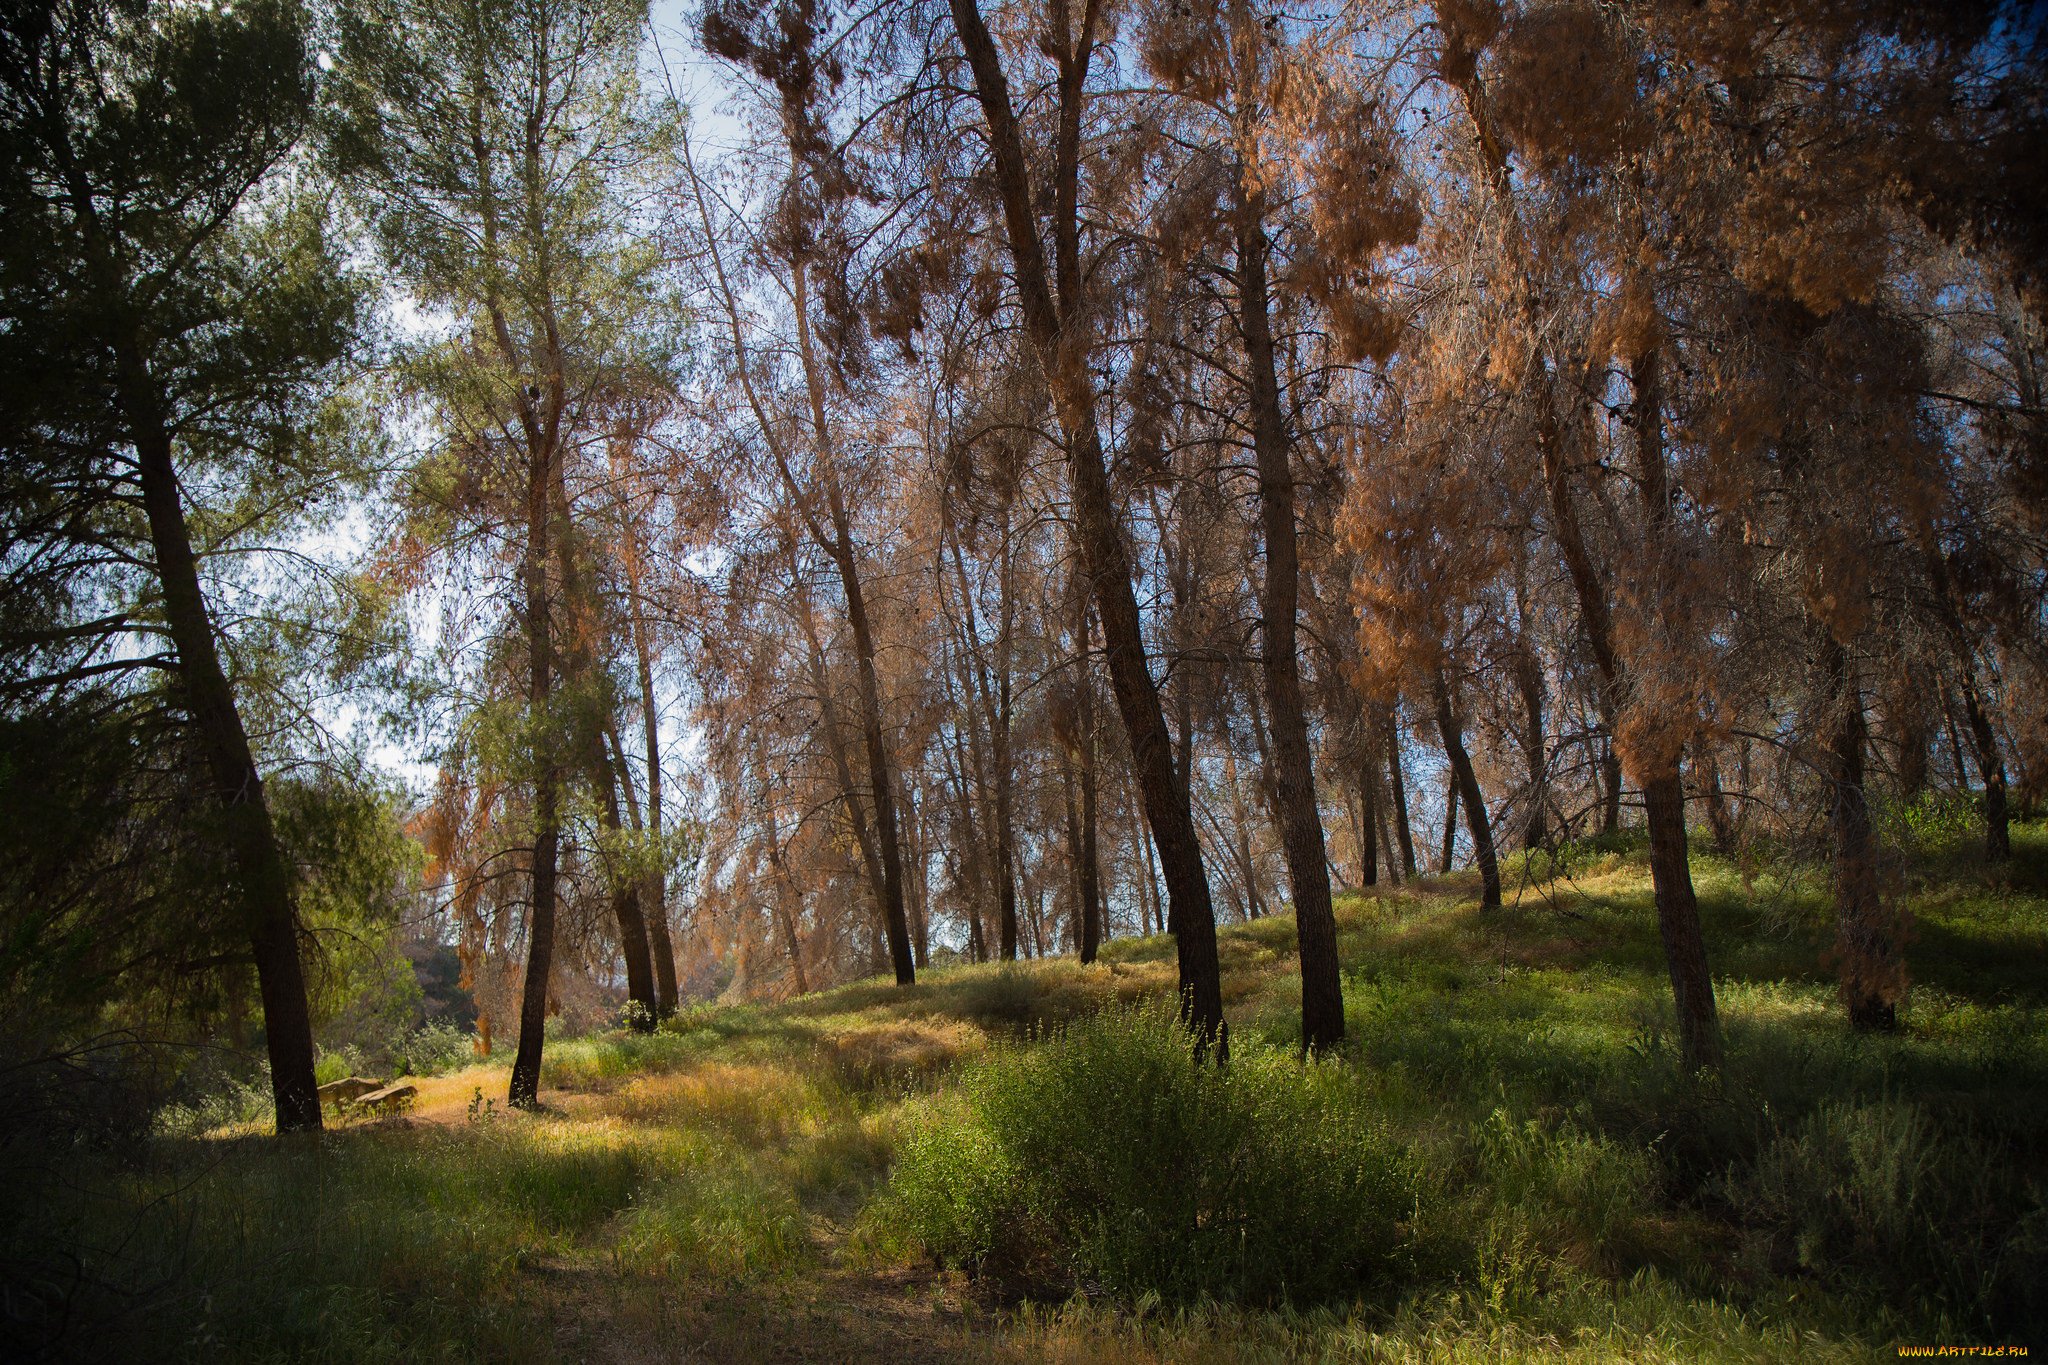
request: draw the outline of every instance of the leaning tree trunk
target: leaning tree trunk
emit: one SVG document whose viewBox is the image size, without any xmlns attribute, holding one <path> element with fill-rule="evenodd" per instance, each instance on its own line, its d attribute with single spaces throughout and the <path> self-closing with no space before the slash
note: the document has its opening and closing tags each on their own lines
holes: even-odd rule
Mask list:
<svg viewBox="0 0 2048 1365">
<path fill-rule="evenodd" d="M 1685 1061 L 1691 1069 L 1718 1069 L 1722 1053 L 1717 1014 L 1684 842 L 1683 793 L 1676 756 L 1645 779 L 1645 804 L 1651 825 L 1652 867 L 1660 929 L 1665 944 Z M 1570 456 L 1554 398 L 1556 382 L 1543 346 L 1531 348 L 1526 372 L 1536 403 L 1536 443 L 1554 537 L 1579 602 L 1581 622 L 1599 672 L 1599 710 L 1612 736 L 1617 719 L 1620 672 L 1606 590 L 1594 568 L 1571 492 Z M 1653 551 L 1663 558 L 1670 532 L 1671 507 L 1662 448 L 1661 378 L 1654 346 L 1632 364 L 1640 479 Z M 1516 198 L 1506 150 L 1476 63 L 1461 60 L 1448 67 L 1464 99 L 1492 189 L 1512 218 Z M 1621 769 L 1611 742 L 1603 774 L 1607 780 L 1605 828 L 1618 828 Z M 1533 323 L 1539 307 L 1532 270 L 1523 272 L 1522 309 Z M 1526 261 L 1529 250 L 1517 223 L 1512 240 Z"/>
<path fill-rule="evenodd" d="M 1245 192 L 1241 174 L 1237 215 L 1239 323 L 1247 354 L 1250 402 L 1265 548 L 1265 577 L 1261 604 L 1262 666 L 1274 757 L 1272 788 L 1294 899 L 1302 988 L 1303 1046 L 1319 1053 L 1342 1041 L 1345 1029 L 1337 939 L 1298 657 L 1299 555 L 1290 444 L 1279 389 L 1269 313 L 1266 239 L 1261 195 Z"/>
<path fill-rule="evenodd" d="M 1433 681 L 1433 696 L 1438 726 L 1454 781 L 1454 794 L 1462 796 L 1468 829 L 1482 880 L 1481 909 L 1498 908 L 1502 902 L 1501 881 L 1487 807 L 1466 748 L 1447 679 L 1440 669 Z"/>
<path fill-rule="evenodd" d="M 1644 797 L 1660 923 L 1677 1007 L 1685 1060 L 1692 1069 L 1718 1069 L 1721 1061 L 1720 1029 L 1697 903 L 1690 875 L 1680 748 L 1671 744 L 1649 760 L 1644 775 Z M 1644 510 L 1646 543 L 1661 590 L 1673 573 L 1674 512 L 1663 443 L 1661 354 L 1654 346 L 1632 361 L 1630 373 L 1637 444 L 1638 486 Z"/>
<path fill-rule="evenodd" d="M 807 308 L 807 260 L 792 261 L 793 305 L 799 345 L 832 530 L 827 548 L 840 577 L 854 647 L 862 739 L 867 765 L 876 844 L 882 864 L 883 926 L 897 985 L 914 983 L 915 967 L 905 904 L 903 862 L 893 767 L 884 731 L 874 638 L 852 541 L 851 521 L 838 477 L 836 453 L 824 404 L 823 379 L 816 365 Z"/>
<path fill-rule="evenodd" d="M 1112 690 L 1128 735 L 1134 771 L 1159 855 L 1168 895 L 1168 920 L 1176 940 L 1182 1017 L 1205 1046 L 1213 1041 L 1219 1059 L 1227 1052 L 1213 905 L 1187 787 L 1174 773 L 1170 738 L 1147 658 L 1130 562 L 1113 505 L 1085 349 L 1078 236 L 1079 141 L 1087 65 L 1099 40 L 1090 29 L 1058 57 L 1059 129 L 1055 154 L 1056 245 L 1060 292 L 1057 303 L 1037 222 L 1038 200 L 997 47 L 974 0 L 949 0 L 982 111 L 1026 332 L 1052 394 L 1066 446 L 1075 547 L 1096 602 Z"/>
<path fill-rule="evenodd" d="M 178 685 L 193 722 L 234 863 L 244 931 L 249 937 L 263 1013 L 277 1131 L 317 1131 L 323 1127 L 314 1071 L 314 1048 L 304 977 L 299 957 L 292 873 L 278 839 L 239 710 L 220 658 L 213 623 L 200 583 L 181 496 L 171 439 L 142 385 L 131 379 L 120 396 L 131 413 L 143 497 L 167 630 L 178 659 Z"/>
<path fill-rule="evenodd" d="M 1902 927 L 1894 910 L 1886 905 L 1879 884 L 1865 785 L 1867 728 L 1863 699 L 1855 683 L 1846 650 L 1829 635 L 1821 640 L 1822 671 L 1829 693 L 1827 703 L 1834 714 L 1829 740 L 1830 819 L 1836 899 L 1836 940 L 1834 948 L 1841 998 L 1853 1028 L 1860 1031 L 1891 1030 L 1897 1027 L 1896 1004 L 1904 990 L 1906 975 L 1901 949 Z"/>
</svg>

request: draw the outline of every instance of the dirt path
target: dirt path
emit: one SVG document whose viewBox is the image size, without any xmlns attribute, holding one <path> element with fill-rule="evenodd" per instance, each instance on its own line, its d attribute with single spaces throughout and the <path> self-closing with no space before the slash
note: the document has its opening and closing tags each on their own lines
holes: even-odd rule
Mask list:
<svg viewBox="0 0 2048 1365">
<path fill-rule="evenodd" d="M 907 1365 L 951 1365 L 1016 1358 L 1002 1347 L 994 1319 L 953 1284 L 928 1271 L 874 1271 L 845 1264 L 833 1229 L 820 1249 L 821 1261 L 801 1276 L 718 1283 L 690 1279 L 650 1280 L 625 1276 L 597 1249 L 535 1261 L 523 1267 L 555 1327 L 552 1348 L 556 1359 L 608 1365 L 641 1365 L 645 1362 L 903 1362 Z"/>
</svg>

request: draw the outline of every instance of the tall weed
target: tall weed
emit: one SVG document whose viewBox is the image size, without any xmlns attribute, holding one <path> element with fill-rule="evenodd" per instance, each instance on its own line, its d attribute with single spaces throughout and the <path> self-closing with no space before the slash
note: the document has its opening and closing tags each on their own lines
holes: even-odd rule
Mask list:
<svg viewBox="0 0 2048 1365">
<path fill-rule="evenodd" d="M 1405 1157 L 1386 1135 L 1349 1072 L 1256 1044 L 1240 1045 L 1223 1068 L 1201 1059 L 1173 1016 L 1156 1010 L 1118 1010 L 1081 1021 L 1029 1049 L 1006 1049 L 967 1074 L 957 1101 L 935 1105 L 906 1137 L 882 1217 L 898 1219 L 913 1241 L 940 1261 L 985 1271 L 1029 1288 L 1076 1287 L 1125 1300 L 1303 1303 L 1352 1298 L 1397 1286 L 1410 1276 L 1407 1220 L 1416 1199 Z"/>
</svg>

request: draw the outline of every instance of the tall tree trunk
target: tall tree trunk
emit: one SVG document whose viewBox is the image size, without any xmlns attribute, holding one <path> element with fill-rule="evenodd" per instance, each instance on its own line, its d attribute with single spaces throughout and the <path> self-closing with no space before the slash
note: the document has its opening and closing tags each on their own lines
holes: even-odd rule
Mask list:
<svg viewBox="0 0 2048 1365">
<path fill-rule="evenodd" d="M 277 1131 L 319 1131 L 323 1125 L 314 1072 L 314 1047 L 303 971 L 299 957 L 292 871 L 279 843 L 262 784 L 230 684 L 221 663 L 215 631 L 198 575 L 169 435 L 153 401 L 144 364 L 125 356 L 120 397 L 132 430 L 166 627 L 178 659 L 178 685 L 192 718 L 234 862 L 243 924 L 249 939 L 262 1007 Z"/>
<path fill-rule="evenodd" d="M 1396 842 L 1390 832 L 1388 821 L 1388 807 L 1390 803 L 1376 799 L 1375 804 L 1378 821 L 1377 831 L 1379 847 L 1383 850 L 1389 884 L 1397 886 L 1403 884 L 1405 877 L 1399 861 L 1395 856 Z"/>
<path fill-rule="evenodd" d="M 1096 398 L 1088 362 L 1078 238 L 1079 142 L 1087 65 L 1100 41 L 1091 26 L 1098 12 L 1090 7 L 1085 28 L 1058 53 L 1059 130 L 1054 160 L 1055 236 L 1059 289 L 1057 302 L 1037 224 L 1037 201 L 999 52 L 975 0 L 949 0 L 952 17 L 973 77 L 1004 217 L 1026 331 L 1054 399 L 1066 446 L 1075 544 L 1097 606 L 1112 689 L 1127 732 L 1134 768 L 1167 885 L 1170 925 L 1176 939 L 1182 1016 L 1205 1045 L 1213 1039 L 1219 1059 L 1227 1052 L 1213 907 L 1187 786 L 1177 780 L 1157 686 L 1149 671 L 1130 564 L 1112 501 L 1095 408 Z"/>
<path fill-rule="evenodd" d="M 805 637 L 807 667 L 818 696 L 821 734 L 837 781 L 843 810 L 861 858 L 861 866 L 867 880 L 878 923 L 885 916 L 886 892 L 881 872 L 881 857 L 859 795 L 859 786 L 833 694 L 830 672 L 816 624 L 814 611 L 793 542 L 786 547 L 800 630 Z"/>
<path fill-rule="evenodd" d="M 1438 726 L 1454 781 L 1454 792 L 1463 799 L 1467 826 L 1482 879 L 1481 909 L 1498 908 L 1502 902 L 1501 882 L 1487 807 L 1465 746 L 1448 679 L 1440 669 L 1434 679 L 1433 696 Z"/>
<path fill-rule="evenodd" d="M 1716 852 L 1725 857 L 1733 855 L 1738 845 L 1738 828 L 1721 782 L 1720 771 L 1712 740 L 1704 737 L 1695 743 L 1694 768 L 1705 788 L 1705 799 Z"/>
<path fill-rule="evenodd" d="M 1367 887 L 1376 886 L 1379 856 L 1377 838 L 1382 817 L 1378 797 L 1380 783 L 1379 770 L 1379 755 L 1370 735 L 1360 734 L 1361 758 L 1359 769 L 1360 807 L 1359 829 L 1361 885 Z"/>
<path fill-rule="evenodd" d="M 1660 924 L 1673 985 L 1685 1061 L 1690 1069 L 1719 1069 L 1722 1057 L 1717 1008 L 1689 866 L 1680 745 L 1664 744 L 1645 764 L 1643 790 Z M 1633 415 L 1637 441 L 1638 485 L 1644 509 L 1646 544 L 1662 595 L 1673 572 L 1673 506 L 1663 445 L 1661 353 L 1653 346 L 1632 362 Z M 1610 638 L 1603 648 L 1610 661 L 1615 657 Z M 1610 680 L 1620 676 L 1610 663 Z"/>
<path fill-rule="evenodd" d="M 864 833 L 867 822 L 851 785 L 844 791 L 849 817 L 860 837 L 898 985 L 911 983 L 915 972 L 904 905 L 902 868 L 891 767 L 883 730 L 872 634 L 852 542 L 850 521 L 838 475 L 832 432 L 825 413 L 823 380 L 816 364 L 808 316 L 806 259 L 799 252 L 790 259 L 793 309 L 798 331 L 798 347 L 810 406 L 816 464 L 827 494 L 830 535 L 814 513 L 811 493 L 796 479 L 788 454 L 754 384 L 738 302 L 724 266 L 704 191 L 684 138 L 682 145 L 684 163 L 710 247 L 710 255 L 737 357 L 740 382 L 764 442 L 812 540 L 828 555 L 840 576 L 855 646 L 862 735 L 875 820 L 873 838 Z M 851 769 L 836 739 L 832 746 L 843 784 Z M 812 630 L 813 669 L 822 676 L 822 651 Z M 829 693 L 821 690 L 821 707 L 829 729 L 832 717 Z M 799 578 L 792 551 L 792 576 Z"/>
<path fill-rule="evenodd" d="M 1690 876 L 1684 817 L 1684 792 L 1676 761 L 1645 776 L 1642 783 L 1660 931 L 1677 1008 L 1683 1058 L 1690 1069 L 1717 1069 L 1722 1061 L 1718 1019 L 1697 904 Z"/>
<path fill-rule="evenodd" d="M 1997 736 L 1986 710 L 1973 647 L 1961 622 L 1962 601 L 1931 530 L 1923 531 L 1923 558 L 1939 602 L 1938 612 L 1949 634 L 1967 728 L 1971 736 L 1983 786 L 1983 808 L 1986 824 L 1986 858 L 1994 863 L 2007 860 L 2011 853 L 2006 769 Z"/>
<path fill-rule="evenodd" d="M 907 864 L 906 899 L 910 923 L 915 969 L 922 971 L 929 966 L 929 922 L 927 901 L 929 885 L 929 854 L 923 831 L 926 814 L 920 804 L 912 801 L 905 823 Z"/>
<path fill-rule="evenodd" d="M 902 852 L 894 774 L 884 728 L 874 642 L 863 583 L 858 570 L 848 510 L 838 476 L 836 449 L 824 406 L 823 377 L 816 364 L 807 310 L 807 262 L 800 258 L 792 262 L 793 306 L 802 366 L 805 376 L 832 533 L 826 546 L 840 577 L 854 647 L 862 739 L 866 758 L 876 838 L 882 868 L 884 929 L 896 982 L 906 986 L 915 980 L 915 970 L 904 897 Z"/>
<path fill-rule="evenodd" d="M 1127 807 L 1130 817 L 1130 834 L 1134 867 L 1134 879 L 1137 884 L 1142 934 L 1148 936 L 1164 931 L 1163 919 L 1156 906 L 1156 875 L 1149 832 L 1142 822 L 1137 802 L 1133 801 Z"/>
<path fill-rule="evenodd" d="M 644 878 L 633 876 L 613 876 L 611 890 L 611 903 L 626 969 L 631 1028 L 640 1032 L 652 1032 L 657 1022 L 658 1010 L 651 953 L 640 898 Z M 604 801 L 600 814 L 604 827 L 616 836 L 622 829 L 619 788 L 620 778 L 600 742 L 594 761 L 595 773 Z"/>
<path fill-rule="evenodd" d="M 1619 753 L 1614 737 L 1618 718 L 1607 686 L 1603 683 L 1597 691 L 1597 704 L 1605 735 L 1599 747 L 1597 758 L 1600 805 L 1600 833 L 1606 837 L 1619 833 L 1624 781 Z"/>
<path fill-rule="evenodd" d="M 1521 741 L 1528 773 L 1529 809 L 1523 832 L 1523 847 L 1531 851 L 1542 847 L 1548 838 L 1547 794 L 1547 757 L 1544 715 L 1544 687 L 1541 667 L 1532 649 L 1521 641 L 1516 648 L 1513 664 L 1514 677 L 1523 707 L 1523 725 Z"/>
<path fill-rule="evenodd" d="M 1718 1068 L 1721 1058 L 1720 1030 L 1684 842 L 1683 792 L 1676 754 L 1644 776 L 1645 802 L 1651 833 L 1653 878 L 1661 933 L 1666 948 L 1685 1061 L 1691 1069 Z M 1613 735 L 1621 677 L 1606 589 L 1593 565 L 1573 499 L 1566 438 L 1554 399 L 1556 387 L 1543 346 L 1529 352 L 1528 391 L 1536 397 L 1536 441 L 1555 538 L 1579 603 L 1581 622 L 1599 673 L 1600 714 Z M 1666 559 L 1671 515 L 1662 444 L 1661 378 L 1654 346 L 1631 365 L 1641 482 L 1654 554 Z M 1450 68 L 1466 104 L 1488 177 L 1503 207 L 1512 217 L 1516 200 L 1506 152 L 1475 62 L 1454 62 Z M 1618 827 L 1621 768 L 1610 743 L 1605 826 Z M 1521 307 L 1534 323 L 1539 305 L 1532 270 L 1524 272 Z M 1515 249 L 1526 259 L 1530 253 L 1518 222 L 1513 224 Z"/>
<path fill-rule="evenodd" d="M 1079 795 L 1078 886 L 1081 919 L 1079 943 L 1079 959 L 1084 965 L 1095 961 L 1105 930 L 1099 851 L 1098 778 L 1094 708 L 1094 685 L 1089 663 L 1091 648 L 1088 594 L 1078 583 L 1072 593 L 1075 616 L 1076 678 L 1075 724 L 1077 735 L 1076 755 Z"/>
<path fill-rule="evenodd" d="M 1400 853 L 1401 875 L 1411 881 L 1418 875 L 1401 752 L 1401 739 L 1398 717 L 1390 707 L 1385 714 L 1384 727 L 1389 777 L 1394 815 L 1394 830 Z"/>
<path fill-rule="evenodd" d="M 534 835 L 527 962 L 522 997 L 519 1038 L 509 1084 L 508 1103 L 520 1108 L 537 1108 L 555 933 L 557 885 L 559 773 L 552 736 L 541 732 L 535 762 L 533 810 Z M 525 622 L 528 640 L 528 709 L 539 731 L 550 703 L 555 663 L 547 579 L 551 557 L 556 454 L 552 440 L 533 440 L 529 434 L 527 540 L 522 568 Z"/>
<path fill-rule="evenodd" d="M 977 819 L 975 795 L 986 795 L 987 780 L 979 739 L 975 709 L 971 703 L 965 708 L 967 723 L 965 741 L 957 717 L 952 726 L 952 767 L 964 848 L 958 853 L 961 876 L 967 891 L 970 960 L 977 963 L 988 960 L 984 897 L 989 887 L 987 872 L 990 861 L 981 822 Z M 963 750 L 972 747 L 973 795 L 969 790 L 969 759 Z"/>
<path fill-rule="evenodd" d="M 1451 768 L 1447 757 L 1445 779 L 1445 816 L 1440 857 L 1438 865 L 1439 875 L 1452 872 L 1460 795 L 1460 789 L 1455 771 Z"/>
<path fill-rule="evenodd" d="M 1839 977 L 1839 993 L 1852 1026 L 1859 1031 L 1891 1030 L 1897 1027 L 1896 1004 L 1904 990 L 1906 974 L 1901 951 L 1901 927 L 1897 913 L 1885 903 L 1879 883 L 1865 785 L 1867 726 L 1862 695 L 1856 684 L 1846 650 L 1824 631 L 1820 644 L 1822 672 L 1829 694 L 1825 702 L 1833 715 L 1829 740 L 1830 815 L 1836 900 L 1836 940 L 1834 950 Z"/>
<path fill-rule="evenodd" d="M 970 715 L 970 739 L 974 748 L 980 788 L 992 792 L 990 841 L 994 852 L 1000 953 L 1004 961 L 1016 961 L 1018 949 L 1018 915 L 1014 802 L 1015 781 L 1013 691 L 1015 615 L 1014 550 L 1011 534 L 1010 507 L 1006 500 L 1002 509 L 999 584 L 1000 601 L 993 682 L 981 659 L 972 584 L 966 570 L 959 536 L 947 504 L 945 532 L 949 535 L 965 626 L 963 649 L 971 674 L 975 701 L 986 718 L 993 772 L 981 771 L 979 729 Z"/>
<path fill-rule="evenodd" d="M 641 703 L 643 755 L 647 771 L 646 831 L 659 855 L 657 866 L 647 872 L 641 893 L 654 969 L 658 1017 L 667 1018 L 678 1010 L 678 993 L 666 893 L 662 768 L 658 711 L 653 680 L 652 647 L 641 589 L 640 548 L 630 517 L 621 516 L 623 558 L 627 575 L 629 620 Z M 632 805 L 630 777 L 625 772 L 621 753 L 620 773 Z"/>
<path fill-rule="evenodd" d="M 1261 607 L 1262 668 L 1273 750 L 1272 792 L 1293 892 L 1302 987 L 1302 1040 L 1307 1051 L 1320 1052 L 1342 1042 L 1345 1028 L 1336 932 L 1298 657 L 1299 559 L 1291 449 L 1280 393 L 1270 320 L 1267 276 L 1268 246 L 1263 221 L 1263 198 L 1249 191 L 1240 172 L 1237 194 L 1237 245 L 1239 324 L 1247 355 L 1250 401 L 1265 551 L 1265 573 Z"/>
<path fill-rule="evenodd" d="M 807 995 L 810 990 L 793 903 L 800 896 L 784 857 L 773 793 L 764 784 L 762 802 L 768 840 L 768 850 L 775 891 L 774 902 L 775 916 L 783 937 L 785 950 L 789 960 L 796 995 Z M 763 772 L 767 772 L 764 755 L 760 764 Z"/>
</svg>

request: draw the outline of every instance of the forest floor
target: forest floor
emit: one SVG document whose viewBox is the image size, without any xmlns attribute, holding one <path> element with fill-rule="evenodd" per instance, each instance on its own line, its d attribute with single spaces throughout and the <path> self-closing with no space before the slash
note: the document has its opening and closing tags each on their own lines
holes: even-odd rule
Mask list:
<svg viewBox="0 0 2048 1365">
<path fill-rule="evenodd" d="M 550 1044 L 540 1113 L 505 1112 L 502 1066 L 421 1079 L 418 1106 L 402 1117 L 349 1120 L 313 1142 L 223 1132 L 183 1141 L 123 1187 L 137 1214 L 122 1254 L 172 1268 L 138 1311 L 76 1338 L 92 1358 L 227 1360 L 803 1361 L 1216 1360 L 1893 1360 L 1900 1345 L 2016 1342 L 1968 1309 L 1969 1278 L 2045 1242 L 2039 1222 L 1991 1233 L 1909 1221 L 1921 1205 L 1976 1217 L 1939 1182 L 1986 1161 L 2020 1169 L 2038 1199 L 2048 1118 L 2048 827 L 2018 828 L 2014 863 L 1995 873 L 1961 850 L 1902 866 L 1897 887 L 1914 914 L 1913 981 L 1896 1035 L 1859 1038 L 1844 1025 L 1824 959 L 1826 878 L 1788 863 L 1743 867 L 1702 854 L 1694 862 L 1730 1059 L 1722 1099 L 1673 1083 L 1668 995 L 1641 851 L 1582 849 L 1566 878 L 1512 878 L 1509 908 L 1482 915 L 1470 877 L 1454 876 L 1339 898 L 1350 1065 L 1371 1076 L 1393 1126 L 1475 1183 L 1518 1188 L 1482 1190 L 1470 1269 L 1378 1305 L 1294 1310 L 1020 1301 L 997 1284 L 933 1266 L 888 1225 L 885 1192 L 897 1143 L 974 1066 L 1112 1003 L 1171 995 L 1174 953 L 1166 937 L 1111 942 L 1093 967 L 1065 959 L 929 970 L 907 991 L 873 980 L 775 1005 L 698 1006 L 655 1035 L 610 1034 Z M 1293 920 L 1278 916 L 1222 930 L 1225 999 L 1236 1037 L 1298 1038 Z M 1812 1150 L 1838 1114 L 1906 1116 L 1876 1176 L 1856 1137 L 1832 1170 Z M 1819 1213 L 1775 1212 L 1752 1171 L 1797 1158 L 1789 1180 L 1848 1187 Z M 1932 1237 L 1939 1265 L 1900 1272 L 1899 1245 Z M 1905 1230 L 1865 1246 L 1855 1222 L 1889 1218 Z M 1961 1288 L 1916 1287 L 1960 1264 Z M 1826 1218 L 1848 1199 L 1849 1240 Z"/>
</svg>

